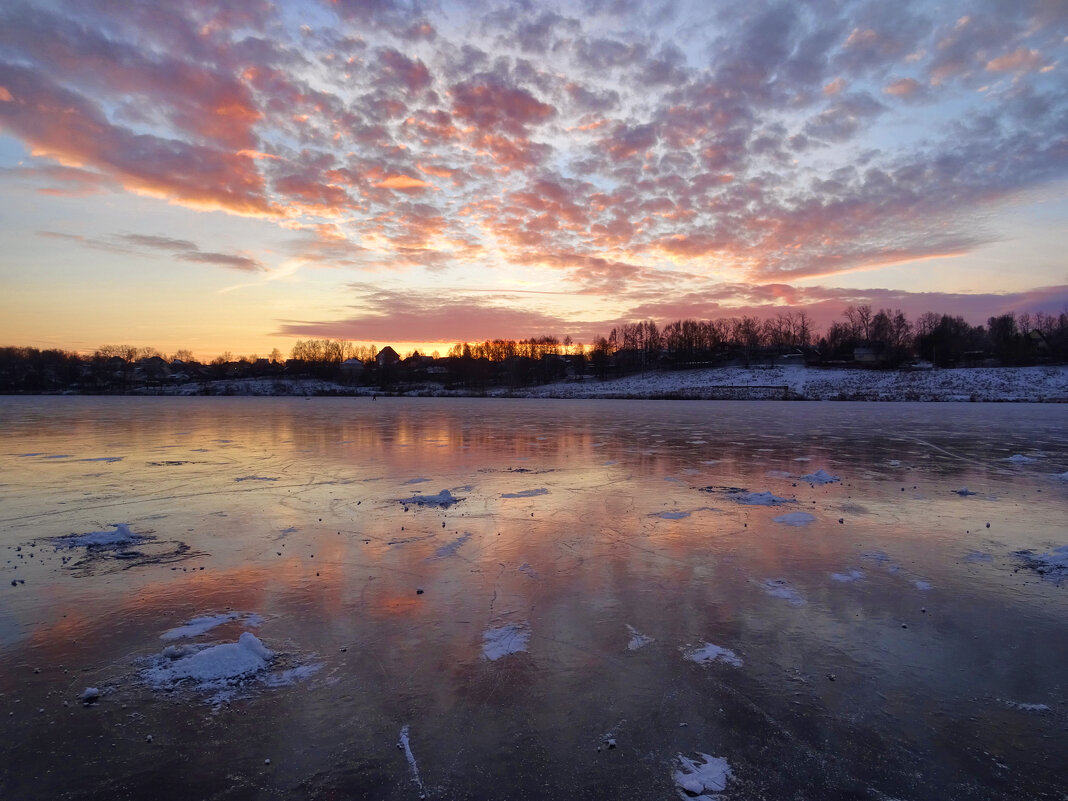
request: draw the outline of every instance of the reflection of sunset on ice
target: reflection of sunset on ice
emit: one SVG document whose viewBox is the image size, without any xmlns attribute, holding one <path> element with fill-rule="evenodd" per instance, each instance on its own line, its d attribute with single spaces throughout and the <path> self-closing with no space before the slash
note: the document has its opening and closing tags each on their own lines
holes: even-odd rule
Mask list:
<svg viewBox="0 0 1068 801">
<path fill-rule="evenodd" d="M 1049 750 L 1061 724 L 1056 702 L 1063 661 L 1064 508 L 1064 415 L 1060 405 L 711 403 L 462 399 L 257 399 L 11 398 L 0 450 L 5 487 L 2 539 L 5 601 L 0 619 L 0 687 L 11 713 L 0 724 L 0 782 L 18 798 L 53 798 L 98 785 L 136 796 L 164 781 L 185 796 L 218 795 L 240 784 L 297 798 L 309 785 L 368 798 L 407 798 L 413 783 L 428 796 L 476 795 L 485 783 L 534 798 L 632 791 L 643 797 L 672 792 L 748 799 L 806 791 L 836 799 L 860 785 L 891 797 L 908 797 L 919 775 L 944 798 L 978 785 L 994 800 L 1036 796 L 1061 782 Z M 956 766 L 976 745 L 994 754 L 1006 734 L 1030 747 L 999 753 L 1000 764 Z M 937 738 L 949 762 L 916 755 L 916 744 Z M 92 766 L 100 741 L 111 743 L 105 775 Z M 176 779 L 171 759 L 191 767 Z"/>
</svg>

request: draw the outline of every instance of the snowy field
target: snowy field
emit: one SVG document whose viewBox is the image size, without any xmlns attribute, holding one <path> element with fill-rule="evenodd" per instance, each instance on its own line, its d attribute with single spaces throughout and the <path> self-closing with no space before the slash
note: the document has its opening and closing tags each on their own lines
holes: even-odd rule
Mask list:
<svg viewBox="0 0 1068 801">
<path fill-rule="evenodd" d="M 726 400 L 780 399 L 874 401 L 971 402 L 1003 402 L 1068 403 L 1068 366 L 1001 368 L 936 369 L 923 371 L 876 370 L 788 366 L 746 369 L 739 367 L 677 371 L 651 372 L 602 381 L 592 377 L 517 389 L 495 387 L 473 391 L 442 390 L 441 385 L 429 383 L 398 387 L 400 393 L 425 396 L 476 395 L 566 399 L 617 398 L 655 399 L 670 398 Z M 212 382 L 213 393 L 257 396 L 343 394 L 371 395 L 383 392 L 378 388 L 346 386 L 327 381 L 304 379 L 247 379 Z M 191 383 L 163 389 L 163 394 L 194 395 L 203 393 L 203 384 Z"/>
<path fill-rule="evenodd" d="M 391 398 L 52 398 L 0 399 L 0 755 L 0 799 L 419 798 L 944 799 L 1061 799 L 1068 790 L 1063 757 L 1068 713 L 1068 406 L 1061 404 L 906 404 Z"/>
</svg>

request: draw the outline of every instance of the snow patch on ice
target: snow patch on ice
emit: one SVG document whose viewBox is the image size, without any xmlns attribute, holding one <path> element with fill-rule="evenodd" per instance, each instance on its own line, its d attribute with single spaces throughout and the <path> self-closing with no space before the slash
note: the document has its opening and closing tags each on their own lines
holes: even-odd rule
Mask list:
<svg viewBox="0 0 1068 801">
<path fill-rule="evenodd" d="M 549 494 L 549 490 L 545 488 L 538 488 L 512 493 L 502 493 L 501 498 L 526 498 L 539 496 Z"/>
<path fill-rule="evenodd" d="M 627 623 L 626 627 L 630 635 L 630 639 L 627 648 L 631 651 L 635 651 L 655 641 L 654 638 L 639 632 L 632 626 Z"/>
<path fill-rule="evenodd" d="M 409 736 L 410 726 L 407 724 L 402 727 L 400 734 L 400 744 L 403 749 L 412 774 L 414 783 L 417 785 L 420 791 L 420 798 L 425 798 L 427 794 L 426 789 L 421 780 L 418 769 L 416 760 L 411 749 Z"/>
<path fill-rule="evenodd" d="M 674 520 L 684 519 L 690 516 L 692 512 L 686 511 L 666 511 L 656 514 L 656 516 L 663 519 Z"/>
<path fill-rule="evenodd" d="M 760 506 L 774 506 L 797 503 L 795 499 L 788 499 L 777 496 L 768 491 L 756 492 L 749 492 L 743 491 L 739 492 L 731 493 L 731 496 L 738 504 Z"/>
<path fill-rule="evenodd" d="M 1034 458 L 1019 454 L 1015 454 L 1005 459 L 1005 461 L 1018 464 L 1032 463 L 1038 461 Z"/>
<path fill-rule="evenodd" d="M 529 628 L 524 624 L 506 624 L 506 625 L 489 629 L 483 633 L 483 658 L 491 661 L 495 661 L 510 654 L 526 651 L 530 633 Z"/>
<path fill-rule="evenodd" d="M 324 663 L 313 663 L 292 668 L 266 676 L 263 682 L 265 686 L 274 688 L 292 685 L 309 678 L 324 667 Z"/>
<path fill-rule="evenodd" d="M 816 520 L 815 516 L 806 512 L 792 512 L 773 518 L 774 522 L 790 526 L 804 526 Z"/>
<path fill-rule="evenodd" d="M 797 606 L 804 605 L 806 602 L 797 590 L 790 586 L 786 580 L 782 579 L 766 579 L 763 583 L 764 590 L 768 595 L 786 600 L 792 605 Z"/>
<path fill-rule="evenodd" d="M 231 612 L 197 617 L 190 620 L 181 626 L 169 630 L 160 635 L 160 639 L 168 641 L 178 639 L 195 637 L 200 636 L 214 628 L 225 623 L 241 619 L 247 626 L 259 626 L 262 622 L 262 618 L 254 613 Z"/>
<path fill-rule="evenodd" d="M 518 572 L 522 573 L 532 578 L 536 578 L 537 574 L 533 567 L 528 563 L 523 563 L 517 568 Z"/>
<path fill-rule="evenodd" d="M 399 503 L 423 506 L 438 506 L 444 508 L 451 506 L 464 500 L 464 498 L 455 497 L 448 489 L 444 489 L 435 495 L 414 495 L 408 498 L 399 500 Z"/>
<path fill-rule="evenodd" d="M 1063 545 L 1047 553 L 1037 554 L 1030 550 L 1024 550 L 1016 552 L 1017 556 L 1024 561 L 1026 565 L 1036 572 L 1045 577 L 1058 582 L 1068 576 L 1068 545 Z"/>
<path fill-rule="evenodd" d="M 965 554 L 964 558 L 966 562 L 992 562 L 992 555 L 984 552 L 972 549 Z"/>
<path fill-rule="evenodd" d="M 435 553 L 435 558 L 445 558 L 454 555 L 473 535 L 469 532 L 465 532 L 462 536 L 438 548 Z"/>
<path fill-rule="evenodd" d="M 855 569 L 852 569 L 844 573 L 831 573 L 830 575 L 832 580 L 839 582 L 846 583 L 857 581 L 863 579 L 864 575 L 863 571 Z"/>
<path fill-rule="evenodd" d="M 1042 712 L 1049 711 L 1050 707 L 1046 704 L 1038 703 L 1028 703 L 1005 700 L 1004 703 L 1010 707 L 1021 711 L 1032 712 Z"/>
<path fill-rule="evenodd" d="M 701 646 L 690 648 L 689 650 L 683 649 L 684 658 L 699 664 L 707 664 L 717 661 L 721 661 L 736 667 L 741 667 L 743 663 L 742 659 L 732 650 L 705 642 Z"/>
<path fill-rule="evenodd" d="M 933 586 L 930 582 L 924 580 L 918 579 L 914 579 L 913 584 L 918 590 L 925 591 L 931 590 Z"/>
<path fill-rule="evenodd" d="M 160 654 L 155 665 L 142 673 L 144 679 L 151 685 L 162 688 L 190 680 L 199 687 L 214 687 L 232 683 L 265 670 L 275 654 L 250 632 L 243 632 L 237 642 L 217 644 L 197 651 L 189 646 L 169 646 Z"/>
<path fill-rule="evenodd" d="M 672 777 L 679 790 L 679 796 L 684 799 L 711 799 L 716 797 L 726 789 L 727 783 L 733 774 L 726 759 L 702 753 L 697 755 L 704 762 L 699 762 L 682 755 L 677 756 L 679 768 L 673 772 Z"/>
<path fill-rule="evenodd" d="M 821 485 L 836 482 L 840 482 L 840 477 L 831 475 L 821 468 L 813 473 L 800 476 L 800 479 L 811 484 Z"/>
<path fill-rule="evenodd" d="M 1068 471 L 1065 472 L 1054 476 L 1058 479 L 1062 481 L 1068 481 Z"/>
</svg>

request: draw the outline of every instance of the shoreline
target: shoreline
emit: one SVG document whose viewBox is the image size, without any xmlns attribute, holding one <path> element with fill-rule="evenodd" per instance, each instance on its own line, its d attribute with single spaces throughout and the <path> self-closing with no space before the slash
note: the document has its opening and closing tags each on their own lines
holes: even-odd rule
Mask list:
<svg viewBox="0 0 1068 801">
<path fill-rule="evenodd" d="M 386 388 L 348 385 L 336 382 L 309 378 L 218 379 L 157 387 L 139 387 L 115 396 L 373 397 L 489 397 L 529 399 L 696 400 L 752 400 L 912 402 L 1068 403 L 1068 365 L 1057 366 L 935 369 L 922 371 L 872 370 L 794 366 L 741 368 L 733 367 L 677 371 L 652 372 L 605 380 L 588 377 L 527 387 L 446 388 L 436 383 L 413 383 Z M 69 391 L 42 395 L 101 395 Z"/>
</svg>

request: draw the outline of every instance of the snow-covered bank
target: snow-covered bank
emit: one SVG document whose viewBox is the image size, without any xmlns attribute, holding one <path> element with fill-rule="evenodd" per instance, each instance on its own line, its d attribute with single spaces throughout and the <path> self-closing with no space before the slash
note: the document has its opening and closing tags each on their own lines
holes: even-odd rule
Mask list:
<svg viewBox="0 0 1068 801">
<path fill-rule="evenodd" d="M 623 397 L 647 398 L 670 397 L 724 399 L 770 399 L 787 398 L 813 400 L 911 401 L 1068 402 L 1068 367 L 976 368 L 919 371 L 871 370 L 784 366 L 765 368 L 745 368 L 737 367 L 641 374 L 604 382 L 593 380 L 545 385 L 522 391 L 522 396 L 574 398 Z"/>
<path fill-rule="evenodd" d="M 477 396 L 534 398 L 739 399 L 764 399 L 890 401 L 1068 402 L 1068 366 L 939 369 L 915 371 L 813 368 L 798 365 L 748 368 L 737 367 L 651 372 L 603 381 L 591 377 L 536 386 L 515 388 L 491 386 L 486 388 L 446 389 L 435 383 L 398 385 L 387 391 L 372 387 L 355 387 L 317 379 L 241 379 L 185 384 L 146 392 L 142 394 L 190 395 L 289 396 L 345 395 Z"/>
</svg>

